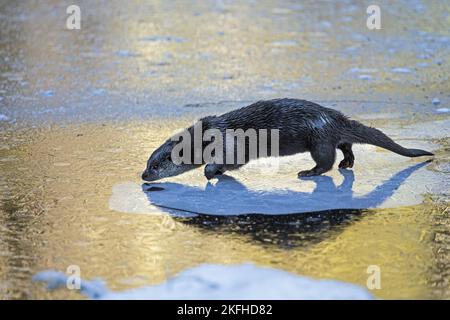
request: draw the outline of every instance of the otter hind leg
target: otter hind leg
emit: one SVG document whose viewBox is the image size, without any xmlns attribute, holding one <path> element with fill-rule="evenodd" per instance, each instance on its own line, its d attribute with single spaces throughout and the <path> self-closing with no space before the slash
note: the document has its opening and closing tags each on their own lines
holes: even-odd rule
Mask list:
<svg viewBox="0 0 450 320">
<path fill-rule="evenodd" d="M 344 158 L 339 164 L 339 168 L 345 169 L 346 168 L 351 168 L 353 167 L 355 158 L 353 153 L 352 150 L 352 144 L 350 143 L 342 143 L 344 144 L 340 144 L 338 147 L 342 152 L 344 156 Z"/>
<path fill-rule="evenodd" d="M 336 154 L 335 146 L 331 144 L 327 143 L 322 143 L 318 142 L 310 151 L 311 155 L 313 159 L 316 163 L 315 167 L 309 170 L 301 171 L 298 174 L 299 177 L 307 177 L 319 175 L 328 171 L 332 168 L 335 160 Z"/>
</svg>

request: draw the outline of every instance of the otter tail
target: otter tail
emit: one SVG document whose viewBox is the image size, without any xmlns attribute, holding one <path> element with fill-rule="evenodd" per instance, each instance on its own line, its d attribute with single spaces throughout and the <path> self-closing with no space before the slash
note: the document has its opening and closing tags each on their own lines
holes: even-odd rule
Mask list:
<svg viewBox="0 0 450 320">
<path fill-rule="evenodd" d="M 424 150 L 418 149 L 411 149 L 405 148 L 395 142 L 381 131 L 372 127 L 368 127 L 354 120 L 350 120 L 351 124 L 346 131 L 346 138 L 349 142 L 356 143 L 362 143 L 371 144 L 391 151 L 404 156 L 410 157 L 429 156 L 433 156 L 434 154 L 430 152 Z"/>
</svg>

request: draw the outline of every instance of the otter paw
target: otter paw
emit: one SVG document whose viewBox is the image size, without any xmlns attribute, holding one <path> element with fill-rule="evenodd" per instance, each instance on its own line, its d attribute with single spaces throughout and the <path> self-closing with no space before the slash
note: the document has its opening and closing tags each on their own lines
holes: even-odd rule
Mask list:
<svg viewBox="0 0 450 320">
<path fill-rule="evenodd" d="M 342 169 L 351 168 L 353 167 L 354 163 L 355 162 L 351 159 L 343 159 L 339 164 L 339 166 L 338 167 Z"/>
<path fill-rule="evenodd" d="M 313 170 L 304 170 L 306 171 L 301 171 L 298 173 L 298 177 L 309 177 L 318 175 L 318 173 L 317 173 Z"/>
<path fill-rule="evenodd" d="M 205 168 L 204 173 L 205 177 L 209 180 L 213 178 L 217 175 L 221 175 L 223 173 L 216 167 L 218 166 L 210 165 L 206 165 Z"/>
<path fill-rule="evenodd" d="M 213 177 L 214 179 L 215 173 L 210 172 L 206 173 L 205 171 L 205 178 L 206 176 L 207 180 L 211 180 Z"/>
</svg>

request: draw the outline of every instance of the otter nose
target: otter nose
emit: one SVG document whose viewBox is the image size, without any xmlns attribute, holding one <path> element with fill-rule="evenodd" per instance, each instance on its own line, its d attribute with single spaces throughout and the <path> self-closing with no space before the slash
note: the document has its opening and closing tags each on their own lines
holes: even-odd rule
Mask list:
<svg viewBox="0 0 450 320">
<path fill-rule="evenodd" d="M 148 172 L 146 169 L 142 174 L 141 178 L 144 180 L 146 180 L 148 177 Z"/>
</svg>

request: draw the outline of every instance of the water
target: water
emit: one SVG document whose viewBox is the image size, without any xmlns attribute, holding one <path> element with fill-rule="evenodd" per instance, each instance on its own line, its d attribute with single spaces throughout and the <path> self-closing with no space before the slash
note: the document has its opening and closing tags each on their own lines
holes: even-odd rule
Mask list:
<svg viewBox="0 0 450 320">
<path fill-rule="evenodd" d="M 0 298 L 82 298 L 79 293 L 67 290 L 48 291 L 30 278 L 40 271 L 51 269 L 63 271 L 70 265 L 79 265 L 83 279 L 101 278 L 113 292 L 158 284 L 183 271 L 204 264 L 234 265 L 248 262 L 291 272 L 295 275 L 348 282 L 365 288 L 369 264 L 381 266 L 383 288 L 370 292 L 378 298 L 450 298 L 449 184 L 450 160 L 448 96 L 449 54 L 448 4 L 443 1 L 417 2 L 406 1 L 382 2 L 383 30 L 370 32 L 365 26 L 365 7 L 355 1 L 306 3 L 265 1 L 261 4 L 217 2 L 198 3 L 153 1 L 149 2 L 81 1 L 82 30 L 65 30 L 65 3 L 22 1 L 0 3 Z M 216 193 L 211 203 L 203 202 L 206 183 L 200 169 L 163 182 L 180 189 L 143 193 L 140 175 L 150 153 L 172 133 L 191 124 L 198 116 L 225 112 L 256 100 L 284 96 L 310 99 L 342 111 L 356 119 L 382 129 L 404 145 L 433 149 L 437 155 L 432 163 L 416 167 L 422 159 L 408 159 L 371 147 L 357 147 L 352 186 L 339 197 L 330 186 L 338 187 L 346 178 L 336 168 L 317 182 L 335 207 L 314 205 L 305 193 L 313 193 L 316 181 L 297 181 L 296 172 L 311 164 L 308 154 L 286 160 L 277 173 L 251 166 L 229 175 L 247 189 L 246 197 L 220 202 L 224 189 L 214 182 Z M 393 190 L 372 202 L 349 207 L 349 197 L 360 198 L 382 185 Z M 175 208 L 208 214 L 194 217 L 173 209 L 174 196 L 185 194 Z M 386 185 L 390 178 L 407 169 L 407 175 Z M 299 192 L 310 208 L 293 201 Z M 432 103 L 437 97 L 439 106 Z"/>
</svg>

